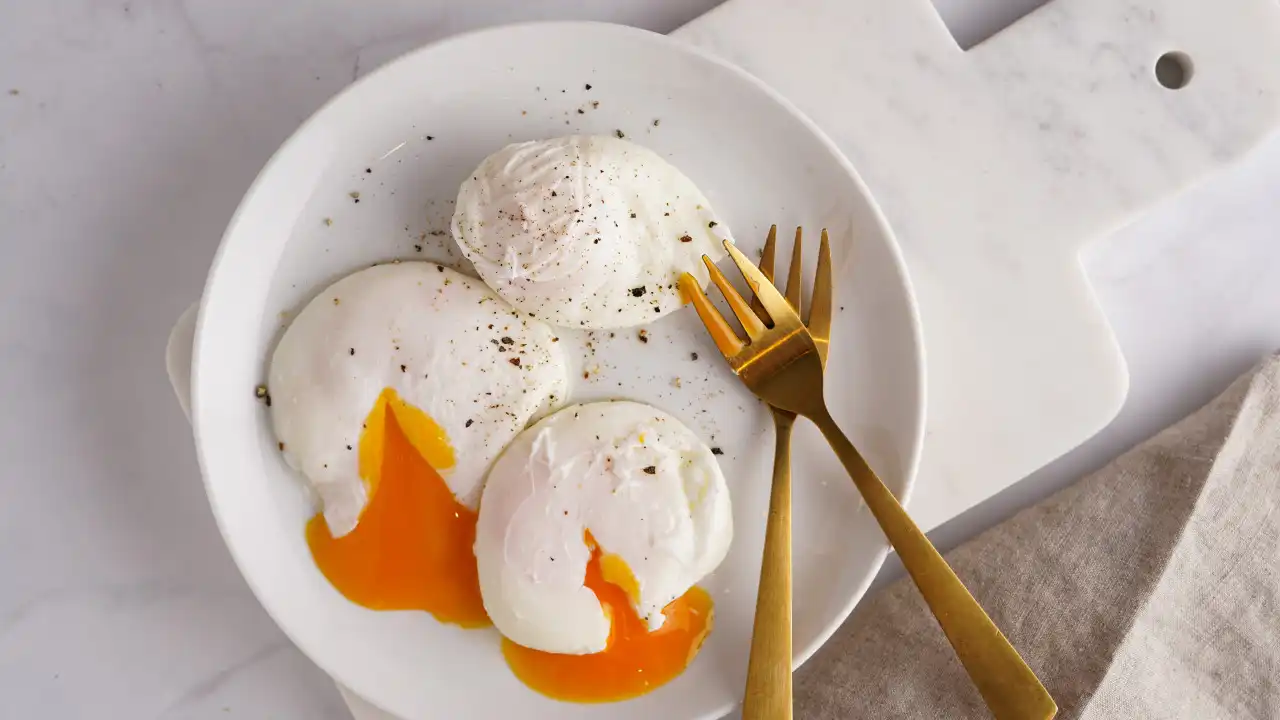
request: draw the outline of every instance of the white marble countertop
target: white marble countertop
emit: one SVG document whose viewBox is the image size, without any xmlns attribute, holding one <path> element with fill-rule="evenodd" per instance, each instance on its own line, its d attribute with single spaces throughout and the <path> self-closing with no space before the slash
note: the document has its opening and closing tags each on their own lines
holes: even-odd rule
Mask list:
<svg viewBox="0 0 1280 720">
<path fill-rule="evenodd" d="M 324 100 L 362 73 L 414 46 L 472 27 L 536 18 L 602 19 L 668 32 L 716 4 L 716 0 L 485 2 L 449 7 L 443 2 L 185 0 L 54 0 L 9 4 L 0 10 L 0 399 L 0 450 L 8 468 L 0 486 L 0 717 L 101 718 L 349 718 L 333 684 L 290 645 L 250 595 L 219 539 L 200 484 L 188 428 L 169 390 L 161 355 L 170 324 L 197 295 L 222 229 L 244 189 L 276 145 Z M 1132 390 L 1120 418 L 1079 449 L 932 533 L 945 546 L 961 541 L 1090 470 L 1206 400 L 1280 342 L 1280 245 L 1274 236 L 1280 225 L 1280 146 L 1277 139 L 1243 162 L 1091 248 L 1085 262 L 1129 362 Z M 1035 0 L 935 0 L 957 38 L 967 46 L 1037 4 Z"/>
</svg>

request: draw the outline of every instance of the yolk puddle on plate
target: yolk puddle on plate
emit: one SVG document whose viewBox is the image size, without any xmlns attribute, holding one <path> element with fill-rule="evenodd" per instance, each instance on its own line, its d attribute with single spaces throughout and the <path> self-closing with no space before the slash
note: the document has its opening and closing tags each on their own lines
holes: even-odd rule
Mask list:
<svg viewBox="0 0 1280 720">
<path fill-rule="evenodd" d="M 586 570 L 584 585 L 595 593 L 612 624 L 605 651 L 588 655 L 564 655 L 530 649 L 503 638 L 503 653 L 514 674 L 529 687 L 554 699 L 578 702 L 606 702 L 622 700 L 645 694 L 676 677 L 692 662 L 713 625 L 712 599 L 703 589 L 694 587 L 664 608 L 665 623 L 652 633 L 633 607 L 630 595 L 638 591 L 634 577 L 621 559 L 604 553 L 588 532 L 585 539 L 592 552 Z"/>
<path fill-rule="evenodd" d="M 369 500 L 354 531 L 334 539 L 321 513 L 307 523 L 306 537 L 318 567 L 335 588 L 354 603 L 376 610 L 426 610 L 441 621 L 472 628 L 490 625 L 481 598 L 474 549 L 477 513 L 458 502 L 437 470 L 454 466 L 453 452 L 442 429 L 428 415 L 402 401 L 392 388 L 384 389 L 367 418 L 359 446 L 359 471 L 368 488 Z"/>
</svg>

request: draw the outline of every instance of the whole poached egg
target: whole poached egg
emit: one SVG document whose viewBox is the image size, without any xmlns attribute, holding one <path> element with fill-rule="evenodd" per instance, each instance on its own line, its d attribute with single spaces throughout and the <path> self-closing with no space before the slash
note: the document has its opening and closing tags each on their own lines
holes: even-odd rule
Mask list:
<svg viewBox="0 0 1280 720">
<path fill-rule="evenodd" d="M 307 537 L 318 566 L 338 590 L 356 603 L 380 609 L 426 609 L 441 619 L 466 625 L 488 624 L 480 603 L 473 550 L 476 516 L 484 476 L 495 459 L 535 416 L 563 402 L 567 388 L 567 365 L 550 327 L 520 315 L 477 280 L 431 262 L 405 262 L 375 266 L 349 275 L 320 292 L 291 322 L 272 356 L 268 382 L 274 428 L 286 461 L 302 473 L 324 509 L 307 527 Z"/>
<path fill-rule="evenodd" d="M 460 187 L 452 227 L 454 239 L 488 285 L 518 309 L 559 326 L 592 329 L 621 328 L 649 323 L 679 308 L 682 303 L 676 283 L 681 273 L 690 272 L 704 287 L 710 279 L 700 257 L 722 258 L 728 231 L 713 212 L 709 202 L 690 179 L 656 153 L 640 145 L 614 137 L 575 135 L 510 145 L 484 159 Z"/>
<path fill-rule="evenodd" d="M 514 672 L 533 689 L 561 699 L 597 701 L 635 696 L 675 677 L 690 662 L 711 627 L 711 600 L 696 584 L 715 569 L 724 558 L 733 536 L 729 493 L 713 452 L 679 420 L 650 406 L 625 400 L 570 406 L 541 421 L 518 436 L 492 468 L 483 493 L 475 547 L 484 606 L 496 627 L 506 638 L 504 652 Z"/>
</svg>

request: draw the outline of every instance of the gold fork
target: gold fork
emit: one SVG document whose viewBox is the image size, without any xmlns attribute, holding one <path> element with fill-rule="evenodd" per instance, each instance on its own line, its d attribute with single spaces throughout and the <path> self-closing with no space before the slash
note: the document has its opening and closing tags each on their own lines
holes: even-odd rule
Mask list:
<svg viewBox="0 0 1280 720">
<path fill-rule="evenodd" d="M 792 716 L 791 490 L 790 457 L 791 436 L 796 413 L 770 406 L 777 430 L 769 509 L 743 707 L 743 720 L 789 720 Z M 832 301 L 830 256 L 827 233 L 824 229 L 820 245 L 817 272 L 807 325 L 816 345 L 820 361 L 825 365 L 831 322 Z M 785 294 L 786 300 L 798 315 L 801 311 L 802 229 L 797 227 Z M 775 224 L 770 228 L 759 265 L 762 274 L 772 282 L 773 277 L 777 228 Z M 766 315 L 758 298 L 754 297 L 750 306 L 759 315 Z"/>
<path fill-rule="evenodd" d="M 710 302 L 692 276 L 684 275 L 679 283 L 731 367 L 753 393 L 772 406 L 808 418 L 816 424 L 834 450 L 945 633 L 956 654 L 996 720 L 1046 720 L 1056 715 L 1057 707 L 1043 685 L 988 616 L 831 417 L 823 397 L 823 365 L 815 340 L 787 301 L 770 282 L 732 243 L 724 245 L 758 300 L 765 316 L 758 315 L 705 255 L 704 259 L 712 277 L 749 338 L 744 342 Z M 790 622 L 775 608 L 772 622 Z"/>
</svg>

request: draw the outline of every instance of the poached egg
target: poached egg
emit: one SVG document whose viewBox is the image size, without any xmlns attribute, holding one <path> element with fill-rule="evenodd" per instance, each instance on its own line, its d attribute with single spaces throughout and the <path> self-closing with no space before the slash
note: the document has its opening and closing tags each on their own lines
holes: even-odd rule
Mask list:
<svg viewBox="0 0 1280 720">
<path fill-rule="evenodd" d="M 725 254 L 721 241 L 731 236 L 692 181 L 651 149 L 615 137 L 576 135 L 510 145 L 486 158 L 461 185 L 452 222 L 453 237 L 488 285 L 519 310 L 559 326 L 595 329 L 630 327 L 651 322 L 682 306 L 676 280 L 684 272 L 692 273 L 705 288 L 709 278 L 700 258 L 705 254 L 718 261 Z"/>
<path fill-rule="evenodd" d="M 470 625 L 487 623 L 480 601 L 472 546 L 483 477 L 496 457 L 533 417 L 561 403 L 567 390 L 567 366 L 551 328 L 519 314 L 476 280 L 434 263 L 408 262 L 375 266 L 345 277 L 319 293 L 290 324 L 272 356 L 268 380 L 274 429 L 286 461 L 303 474 L 323 508 L 307 526 L 307 537 L 318 566 L 339 591 L 358 604 L 383 609 L 426 609 L 444 620 Z"/>
<path fill-rule="evenodd" d="M 731 505 L 725 480 L 710 448 L 674 417 L 652 407 L 628 400 L 570 406 L 534 425 L 515 439 L 491 470 L 483 495 L 475 548 L 484 607 L 505 638 L 504 653 L 516 675 L 536 690 L 561 699 L 595 701 L 618 699 L 643 693 L 678 675 L 692 659 L 712 625 L 710 596 L 694 586 L 722 562 L 732 539 Z"/>
</svg>

